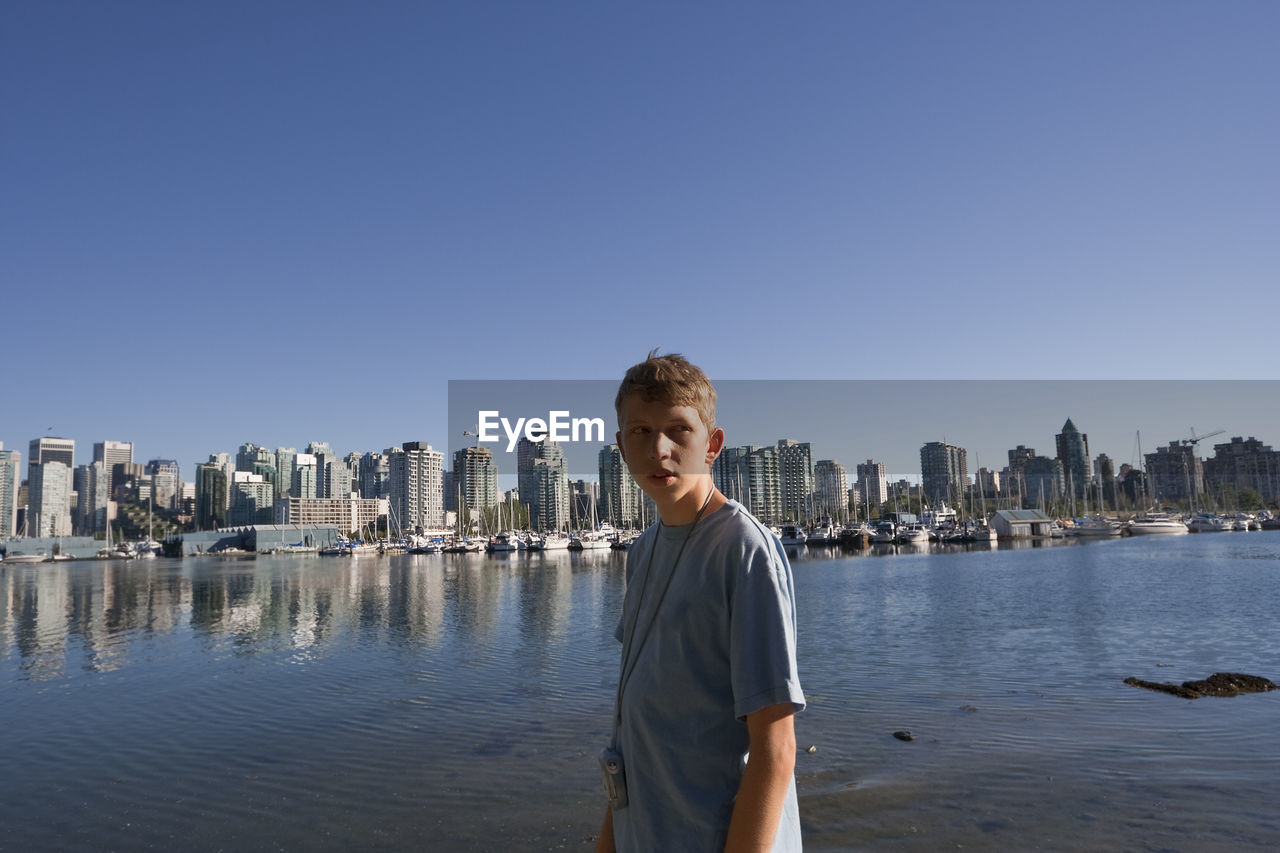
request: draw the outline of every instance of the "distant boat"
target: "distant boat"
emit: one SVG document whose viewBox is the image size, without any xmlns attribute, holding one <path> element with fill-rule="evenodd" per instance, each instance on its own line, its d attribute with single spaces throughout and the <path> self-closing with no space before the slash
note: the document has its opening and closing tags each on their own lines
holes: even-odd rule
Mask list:
<svg viewBox="0 0 1280 853">
<path fill-rule="evenodd" d="M 784 546 L 796 546 L 806 544 L 808 538 L 806 533 L 799 525 L 793 524 L 782 524 L 779 539 Z"/>
<path fill-rule="evenodd" d="M 1131 535 L 1174 534 L 1184 534 L 1189 532 L 1188 525 L 1163 513 L 1151 513 L 1151 514 L 1129 520 L 1128 529 Z"/>
<path fill-rule="evenodd" d="M 41 552 L 34 554 L 22 554 L 6 553 L 2 561 L 7 564 L 32 564 L 45 562 L 50 559 L 47 554 Z"/>
</svg>

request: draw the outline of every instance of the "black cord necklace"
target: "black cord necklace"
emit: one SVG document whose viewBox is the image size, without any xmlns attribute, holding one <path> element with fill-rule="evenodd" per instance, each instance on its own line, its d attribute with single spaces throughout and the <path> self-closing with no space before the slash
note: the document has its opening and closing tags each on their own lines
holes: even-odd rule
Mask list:
<svg viewBox="0 0 1280 853">
<path fill-rule="evenodd" d="M 649 552 L 636 609 L 636 616 L 626 637 L 623 650 L 623 665 L 616 696 L 614 730 L 611 742 L 616 748 L 617 731 L 621 724 L 621 703 L 625 687 L 634 669 L 656 619 L 677 568 L 684 549 L 692 535 L 695 528 L 715 492 L 714 486 L 712 486 L 681 543 L 661 591 L 642 635 L 639 646 L 632 656 L 631 646 L 636 634 L 636 628 L 642 611 L 645 595 L 648 590 L 654 555 L 658 546 L 658 535 L 654 536 L 654 543 Z M 662 523 L 659 517 L 657 534 L 661 533 Z"/>
</svg>

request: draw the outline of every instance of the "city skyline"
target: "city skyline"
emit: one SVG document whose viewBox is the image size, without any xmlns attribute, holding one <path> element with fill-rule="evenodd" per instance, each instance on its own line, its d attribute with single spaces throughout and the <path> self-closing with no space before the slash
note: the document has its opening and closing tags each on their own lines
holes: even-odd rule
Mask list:
<svg viewBox="0 0 1280 853">
<path fill-rule="evenodd" d="M 941 440 L 967 450 L 969 480 L 980 466 L 998 471 L 1008 463 L 1007 452 L 1020 445 L 1035 449 L 1039 456 L 1057 456 L 1056 437 L 1068 419 L 1089 436 L 1089 460 L 1105 453 L 1117 465 L 1137 465 L 1138 439 L 1144 456 L 1172 442 L 1217 432 L 1198 447 L 1200 457 L 1213 456 L 1213 446 L 1236 436 L 1280 444 L 1280 381 L 1177 381 L 926 381 L 899 382 L 799 380 L 766 382 L 732 380 L 716 383 L 720 393 L 719 422 L 726 430 L 726 446 L 772 445 L 785 438 L 812 444 L 814 461 L 831 458 L 850 472 L 868 457 L 884 464 L 889 480 L 920 480 L 920 447 Z M 531 381 L 462 383 L 449 402 L 471 402 L 475 392 L 490 400 L 515 399 L 528 411 L 531 399 L 566 399 L 558 389 L 572 388 L 569 399 L 605 400 L 604 391 L 617 389 L 613 380 Z M 606 419 L 605 442 L 564 443 L 570 479 L 596 479 L 598 449 L 613 442 L 612 395 L 594 408 L 577 409 Z M 177 458 L 184 482 L 193 482 L 196 467 L 218 452 L 232 454 L 246 442 L 270 450 L 312 446 L 299 442 L 276 444 L 249 438 L 227 447 L 210 449 L 191 459 Z M 489 446 L 504 490 L 515 487 L 515 454 L 505 452 L 505 435 Z M 463 429 L 453 429 L 447 443 L 417 438 L 445 455 L 445 468 L 451 469 L 456 452 L 477 442 Z M 78 448 L 117 441 L 132 445 L 135 464 L 159 458 L 126 437 L 75 440 L 77 466 L 87 460 Z M 412 439 L 404 438 L 367 447 L 335 447 L 335 458 L 400 446 Z M 11 440 L 0 434 L 0 446 L 12 451 L 38 439 Z M 446 418 L 454 427 L 468 422 L 470 407 Z M 787 406 L 759 406 L 761 396 L 786 400 Z M 1130 431 L 1127 424 L 1131 416 L 1138 424 Z M 1180 420 L 1201 420 L 1180 427 Z M 1055 407 L 1064 412 L 1053 421 Z M 22 471 L 30 461 L 24 452 Z M 998 399 L 1008 408 L 996 409 Z"/>
</svg>

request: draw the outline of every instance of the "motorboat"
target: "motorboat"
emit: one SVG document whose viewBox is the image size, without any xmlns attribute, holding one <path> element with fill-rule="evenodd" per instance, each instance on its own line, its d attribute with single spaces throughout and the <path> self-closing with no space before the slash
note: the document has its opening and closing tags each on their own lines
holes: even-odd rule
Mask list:
<svg viewBox="0 0 1280 853">
<path fill-rule="evenodd" d="M 785 546 L 796 546 L 806 544 L 807 536 L 805 532 L 799 525 L 793 524 L 784 524 L 781 526 L 780 541 Z"/>
<path fill-rule="evenodd" d="M 899 529 L 895 537 L 895 541 L 900 544 L 925 543 L 929 541 L 928 531 L 923 525 L 917 524 L 908 524 Z"/>
<path fill-rule="evenodd" d="M 1118 522 L 1099 515 L 1091 515 L 1080 519 L 1076 519 L 1073 525 L 1065 531 L 1070 535 L 1081 537 L 1103 537 L 1118 536 L 1122 534 L 1123 528 Z"/>
<path fill-rule="evenodd" d="M 897 530 L 895 524 L 891 521 L 883 521 L 876 524 L 872 530 L 871 540 L 873 544 L 891 544 L 895 542 Z"/>
<path fill-rule="evenodd" d="M 502 532 L 495 535 L 489 539 L 485 546 L 486 553 L 510 552 L 519 550 L 518 538 L 517 535 L 511 532 Z"/>
<path fill-rule="evenodd" d="M 1184 534 L 1189 532 L 1188 525 L 1181 521 L 1163 513 L 1153 513 L 1132 519 L 1128 522 L 1127 529 L 1131 535 L 1174 534 Z"/>
<path fill-rule="evenodd" d="M 50 559 L 48 555 L 42 552 L 35 553 L 37 554 L 6 553 L 2 561 L 6 564 L 32 564 L 45 562 Z"/>
<path fill-rule="evenodd" d="M 821 519 L 807 534 L 806 544 L 811 545 L 832 545 L 837 543 L 838 539 L 835 528 L 830 517 Z"/>
</svg>

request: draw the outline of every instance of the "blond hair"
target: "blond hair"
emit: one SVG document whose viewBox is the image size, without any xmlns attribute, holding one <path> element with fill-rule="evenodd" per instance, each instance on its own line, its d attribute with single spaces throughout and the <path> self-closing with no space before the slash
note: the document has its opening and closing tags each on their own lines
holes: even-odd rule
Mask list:
<svg viewBox="0 0 1280 853">
<path fill-rule="evenodd" d="M 658 349 L 651 350 L 645 360 L 627 369 L 614 401 L 620 430 L 622 426 L 622 404 L 627 397 L 639 395 L 645 402 L 657 402 L 677 406 L 690 406 L 696 408 L 709 434 L 715 429 L 716 391 L 704 372 L 679 354 L 658 355 Z"/>
</svg>

